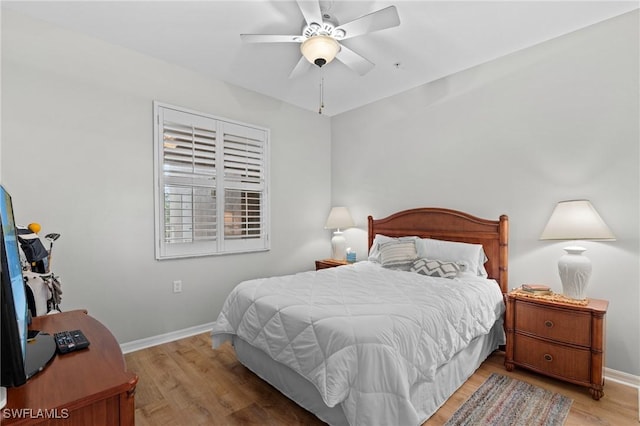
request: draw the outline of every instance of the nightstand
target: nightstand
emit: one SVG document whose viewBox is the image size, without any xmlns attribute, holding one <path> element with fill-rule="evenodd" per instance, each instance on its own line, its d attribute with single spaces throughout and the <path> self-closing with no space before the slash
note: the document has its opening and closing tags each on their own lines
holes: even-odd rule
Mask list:
<svg viewBox="0 0 640 426">
<path fill-rule="evenodd" d="M 315 261 L 316 269 L 317 270 L 335 267 L 338 266 L 346 265 L 349 263 L 345 261 L 347 260 L 328 259 L 325 259 L 321 260 L 317 260 Z"/>
<path fill-rule="evenodd" d="M 505 364 L 507 371 L 512 371 L 515 366 L 523 367 L 555 378 L 588 387 L 593 399 L 598 400 L 604 395 L 603 388 L 604 384 L 603 371 L 605 355 L 605 316 L 609 301 L 588 298 L 588 305 L 577 305 L 558 302 L 546 299 L 529 297 L 512 292 L 507 295 L 507 306 L 505 322 L 505 329 L 507 337 Z"/>
</svg>

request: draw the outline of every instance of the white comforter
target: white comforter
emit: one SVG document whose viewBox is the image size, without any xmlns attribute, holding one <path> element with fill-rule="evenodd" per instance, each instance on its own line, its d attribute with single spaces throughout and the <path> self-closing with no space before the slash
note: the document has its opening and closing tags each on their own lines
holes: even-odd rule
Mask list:
<svg viewBox="0 0 640 426">
<path fill-rule="evenodd" d="M 390 270 L 370 262 L 360 262 L 352 265 L 287 276 L 251 280 L 240 283 L 228 297 L 212 331 L 214 348 L 235 334 L 299 373 L 315 385 L 326 404 L 331 407 L 341 403 L 350 425 L 416 425 L 422 421 L 411 400 L 411 390 L 423 382 L 432 380 L 438 367 L 446 363 L 477 336 L 487 333 L 504 311 L 502 294 L 495 281 L 476 278 L 462 280 L 427 277 L 416 273 Z"/>
</svg>

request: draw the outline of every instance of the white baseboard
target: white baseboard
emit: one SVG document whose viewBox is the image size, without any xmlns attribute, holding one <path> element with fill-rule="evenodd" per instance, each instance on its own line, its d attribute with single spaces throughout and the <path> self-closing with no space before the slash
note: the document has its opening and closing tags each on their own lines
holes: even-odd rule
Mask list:
<svg viewBox="0 0 640 426">
<path fill-rule="evenodd" d="M 604 371 L 605 379 L 625 385 L 637 388 L 640 392 L 640 376 L 636 376 L 631 374 L 615 370 L 605 367 Z"/>
<path fill-rule="evenodd" d="M 142 339 L 124 343 L 120 345 L 121 349 L 124 354 L 136 351 L 161 344 L 170 342 L 195 335 L 206 332 L 211 331 L 214 323 L 208 323 L 183 329 Z"/>
</svg>

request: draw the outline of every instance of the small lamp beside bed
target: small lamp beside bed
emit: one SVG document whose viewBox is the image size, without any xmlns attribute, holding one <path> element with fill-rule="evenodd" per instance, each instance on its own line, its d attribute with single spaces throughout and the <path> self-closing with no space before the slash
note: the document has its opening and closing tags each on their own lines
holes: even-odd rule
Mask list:
<svg viewBox="0 0 640 426">
<path fill-rule="evenodd" d="M 346 260 L 346 241 L 341 230 L 346 228 L 353 227 L 355 224 L 347 207 L 333 207 L 330 212 L 329 216 L 325 225 L 325 229 L 335 229 L 333 237 L 331 241 L 332 245 L 332 258 L 339 260 Z"/>
<path fill-rule="evenodd" d="M 558 202 L 539 240 L 588 240 L 615 241 L 615 237 L 609 228 L 588 200 L 571 200 Z M 579 246 L 571 246 L 563 248 L 567 252 L 559 259 L 558 268 L 562 284 L 563 294 L 568 298 L 580 300 L 586 299 L 586 290 L 592 269 L 591 262 L 587 257 L 581 254 L 587 249 Z"/>
</svg>

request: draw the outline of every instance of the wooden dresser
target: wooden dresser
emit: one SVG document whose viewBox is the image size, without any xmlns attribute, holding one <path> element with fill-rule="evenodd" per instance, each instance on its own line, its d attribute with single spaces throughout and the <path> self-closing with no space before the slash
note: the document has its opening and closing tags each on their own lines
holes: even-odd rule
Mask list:
<svg viewBox="0 0 640 426">
<path fill-rule="evenodd" d="M 126 370 L 124 358 L 116 339 L 106 327 L 82 310 L 76 310 L 53 315 L 35 317 L 30 328 L 53 334 L 53 332 L 80 329 L 91 343 L 88 348 L 61 355 L 56 355 L 46 367 L 21 386 L 7 389 L 7 405 L 2 411 L 2 425 L 90 425 L 94 426 L 133 425 L 135 421 L 134 393 L 138 380 L 137 375 Z"/>
<path fill-rule="evenodd" d="M 528 297 L 512 292 L 507 295 L 506 329 L 507 341 L 505 359 L 505 366 L 508 371 L 512 371 L 515 365 L 522 367 L 563 380 L 588 387 L 593 399 L 598 400 L 603 396 L 603 371 L 605 355 L 605 318 L 608 301 L 591 298 L 586 306 L 554 302 L 549 300 Z"/>
</svg>

